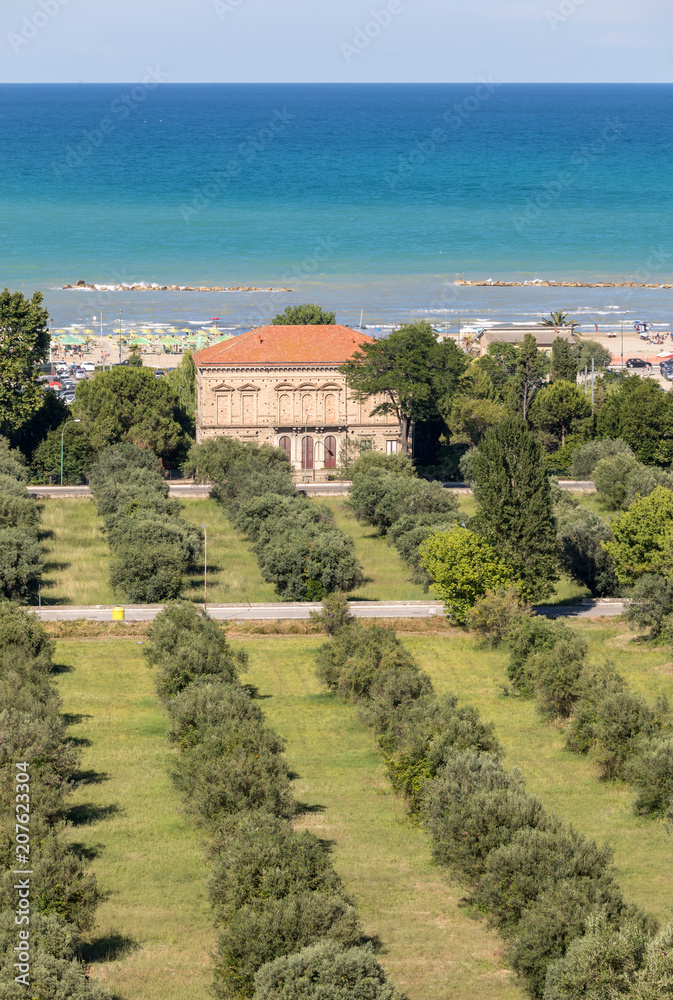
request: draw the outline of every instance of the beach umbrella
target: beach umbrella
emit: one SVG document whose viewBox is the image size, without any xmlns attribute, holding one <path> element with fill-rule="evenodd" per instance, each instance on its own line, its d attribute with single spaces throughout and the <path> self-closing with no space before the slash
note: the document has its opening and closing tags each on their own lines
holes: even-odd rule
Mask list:
<svg viewBox="0 0 673 1000">
<path fill-rule="evenodd" d="M 178 332 L 191 334 L 192 332 L 191 328 L 183 328 Z"/>
<path fill-rule="evenodd" d="M 80 337 L 72 335 L 68 335 L 63 337 L 61 341 L 62 344 L 75 346 L 76 345 L 82 345 L 86 342 Z"/>
<path fill-rule="evenodd" d="M 136 336 L 131 339 L 129 343 L 133 346 L 142 345 L 149 345 L 150 341 L 146 338 Z"/>
<path fill-rule="evenodd" d="M 213 341 L 214 344 L 217 344 L 227 340 L 230 339 L 232 335 L 228 334 L 224 334 Z"/>
</svg>

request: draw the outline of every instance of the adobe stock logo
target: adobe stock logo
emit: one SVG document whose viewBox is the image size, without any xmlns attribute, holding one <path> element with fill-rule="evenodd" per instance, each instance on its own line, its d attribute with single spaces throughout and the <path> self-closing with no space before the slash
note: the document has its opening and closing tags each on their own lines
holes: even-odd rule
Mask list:
<svg viewBox="0 0 673 1000">
<path fill-rule="evenodd" d="M 42 29 L 48 25 L 60 12 L 62 8 L 68 4 L 71 0 L 39 0 L 38 5 L 39 9 L 34 12 L 31 17 L 24 16 L 19 33 L 12 32 L 8 33 L 7 38 L 15 54 L 36 37 Z"/>
</svg>

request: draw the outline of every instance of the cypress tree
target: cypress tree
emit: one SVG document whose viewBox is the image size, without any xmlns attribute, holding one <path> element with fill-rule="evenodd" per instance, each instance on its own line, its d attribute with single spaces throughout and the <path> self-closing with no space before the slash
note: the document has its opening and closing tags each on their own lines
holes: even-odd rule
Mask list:
<svg viewBox="0 0 673 1000">
<path fill-rule="evenodd" d="M 474 494 L 478 504 L 478 511 L 470 527 L 485 537 L 524 585 L 527 597 L 538 600 L 550 595 L 557 578 L 558 552 L 550 486 L 542 461 L 540 444 L 518 415 L 511 415 L 487 432 L 479 447 L 474 463 Z"/>
<path fill-rule="evenodd" d="M 550 381 L 554 381 L 559 379 L 574 383 L 576 382 L 578 371 L 578 365 L 576 360 L 572 353 L 572 347 L 563 337 L 559 336 L 553 341 L 551 355 Z"/>
</svg>

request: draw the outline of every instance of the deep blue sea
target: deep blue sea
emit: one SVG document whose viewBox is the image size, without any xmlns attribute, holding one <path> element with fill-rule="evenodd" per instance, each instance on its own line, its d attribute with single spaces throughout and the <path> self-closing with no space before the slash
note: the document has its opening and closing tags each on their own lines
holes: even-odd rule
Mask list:
<svg viewBox="0 0 673 1000">
<path fill-rule="evenodd" d="M 56 322 L 63 324 L 103 311 L 106 321 L 122 308 L 126 317 L 185 322 L 217 315 L 234 326 L 260 322 L 292 301 L 317 301 L 337 311 L 339 321 L 384 323 L 425 316 L 445 322 L 526 320 L 554 308 L 566 308 L 588 323 L 610 324 L 615 313 L 670 325 L 673 315 L 673 293 L 663 290 L 455 289 L 456 277 L 671 281 L 673 277 L 673 85 L 173 85 L 148 83 L 131 85 L 0 85 L 0 286 L 43 291 Z M 64 292 L 58 286 L 80 279 L 96 283 L 138 281 L 180 284 L 290 286 L 293 294 Z"/>
</svg>

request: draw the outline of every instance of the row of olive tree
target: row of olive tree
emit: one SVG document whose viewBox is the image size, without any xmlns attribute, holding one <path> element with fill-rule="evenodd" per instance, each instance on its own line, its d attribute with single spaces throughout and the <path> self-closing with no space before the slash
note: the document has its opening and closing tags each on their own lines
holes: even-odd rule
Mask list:
<svg viewBox="0 0 673 1000">
<path fill-rule="evenodd" d="M 81 957 L 86 936 L 93 926 L 99 894 L 94 876 L 88 872 L 82 853 L 66 836 L 69 797 L 75 784 L 80 752 L 66 732 L 59 699 L 52 681 L 52 645 L 37 618 L 6 603 L 0 605 L 0 902 L 0 995 L 8 1000 L 34 996 L 75 1000 L 113 1000 L 106 989 L 89 980 Z M 28 910 L 21 909 L 20 896 L 31 901 Z M 23 912 L 29 913 L 29 924 L 16 918 Z M 17 892 L 20 883 L 30 891 Z"/>
<path fill-rule="evenodd" d="M 274 584 L 277 593 L 283 600 L 294 601 L 319 600 L 336 590 L 351 591 L 363 583 L 362 568 L 355 554 L 353 540 L 335 525 L 333 516 L 327 507 L 308 499 L 295 488 L 290 464 L 284 452 L 269 445 L 243 444 L 232 438 L 217 438 L 192 447 L 186 469 L 199 480 L 213 483 L 213 494 L 224 506 L 232 523 L 251 540 L 264 579 Z"/>
<path fill-rule="evenodd" d="M 182 506 L 179 501 L 169 500 L 168 485 L 164 479 L 159 461 L 153 452 L 130 443 L 111 445 L 101 451 L 90 473 L 90 485 L 96 501 L 98 513 L 103 517 L 108 540 L 113 552 L 110 576 L 112 586 L 128 600 L 135 603 L 158 601 L 177 597 L 181 591 L 184 574 L 193 566 L 202 546 L 201 530 L 179 516 Z"/>
<path fill-rule="evenodd" d="M 369 450 L 356 460 L 351 469 L 352 487 L 347 505 L 353 512 L 358 521 L 375 527 L 380 535 L 385 535 L 412 569 L 411 581 L 428 586 L 430 579 L 427 572 L 421 565 L 419 546 L 435 530 L 445 528 L 458 519 L 458 505 L 454 496 L 443 488 L 440 483 L 418 478 L 408 457 L 402 454 L 388 455 Z"/>
<path fill-rule="evenodd" d="M 629 691 L 623 678 L 608 661 L 598 665 L 587 661 L 588 644 L 584 636 L 564 623 L 533 615 L 530 608 L 520 605 L 514 591 L 487 594 L 466 616 L 468 626 L 493 645 L 505 644 L 509 649 L 507 674 L 514 693 L 525 697 L 536 696 L 539 714 L 546 721 L 567 720 L 566 749 L 589 755 L 597 763 L 602 779 L 625 779 L 639 788 L 634 808 L 637 813 L 673 817 L 673 726 L 667 703 L 663 698 L 650 706 L 642 695 Z"/>
<path fill-rule="evenodd" d="M 169 715 L 169 738 L 177 749 L 171 777 L 184 799 L 187 812 L 210 838 L 212 867 L 208 890 L 220 931 L 215 958 L 214 994 L 222 1000 L 271 1000 L 276 998 L 318 1000 L 402 1000 L 364 942 L 355 908 L 331 862 L 327 846 L 309 831 L 294 831 L 291 821 L 298 808 L 291 794 L 290 774 L 280 738 L 267 725 L 249 689 L 237 677 L 247 658 L 232 651 L 219 625 L 192 606 L 176 604 L 162 611 L 150 628 L 150 642 L 144 649 L 149 664 L 156 669 L 156 689 Z"/>
<path fill-rule="evenodd" d="M 0 598 L 28 602 L 36 594 L 44 569 L 43 551 L 38 537 L 39 523 L 39 511 L 33 499 L 26 490 L 27 470 L 20 452 L 10 449 L 7 440 L 0 437 Z"/>
<path fill-rule="evenodd" d="M 506 939 L 509 964 L 521 976 L 529 996 L 549 1000 L 575 1000 L 578 995 L 596 1000 L 626 994 L 649 1000 L 661 998 L 661 984 L 673 979 L 673 924 L 658 933 L 655 920 L 624 900 L 616 882 L 611 849 L 586 839 L 546 812 L 540 800 L 527 792 L 521 774 L 503 768 L 502 751 L 492 728 L 469 706 L 459 707 L 454 696 L 437 697 L 429 680 L 390 629 L 349 620 L 347 609 L 329 598 L 323 619 L 331 640 L 318 651 L 317 677 L 332 691 L 358 703 L 376 731 L 393 785 L 423 822 L 431 835 L 434 858 L 467 886 L 471 904 L 484 912 Z"/>
</svg>

